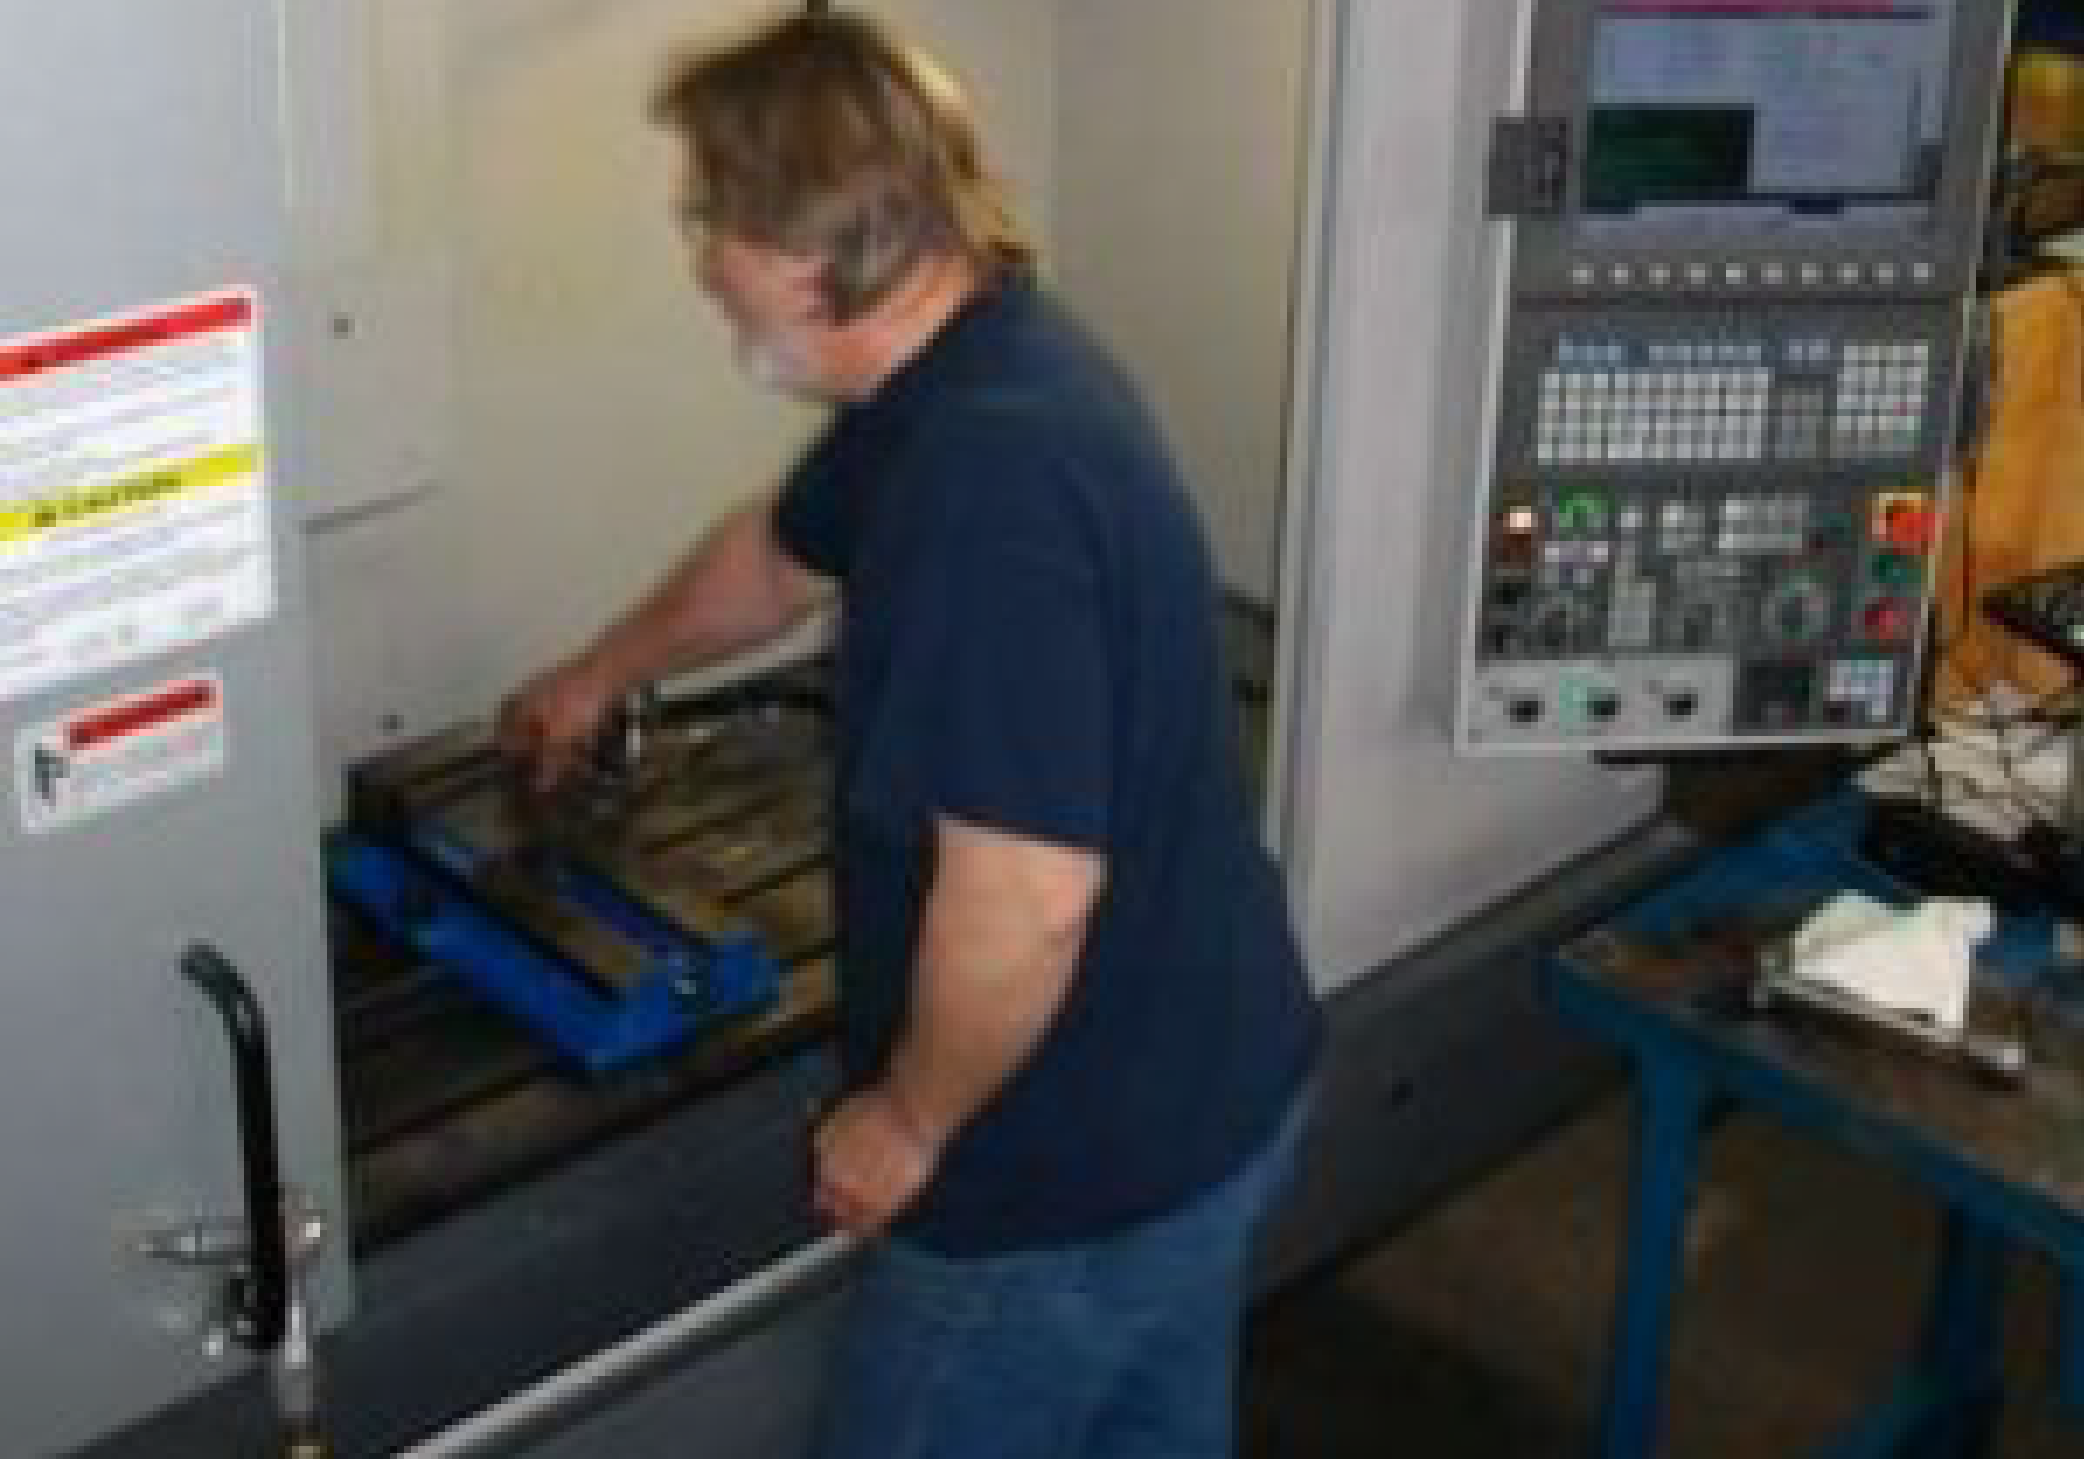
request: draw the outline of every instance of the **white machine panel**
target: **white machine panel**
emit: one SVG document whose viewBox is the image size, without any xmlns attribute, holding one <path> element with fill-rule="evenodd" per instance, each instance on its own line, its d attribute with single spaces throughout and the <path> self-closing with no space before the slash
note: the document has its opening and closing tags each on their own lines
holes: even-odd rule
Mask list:
<svg viewBox="0 0 2084 1459">
<path fill-rule="evenodd" d="M 1313 142 L 1316 233 L 1308 240 L 1292 507 L 1285 574 L 1288 596 L 1282 741 L 1291 759 L 1280 812 L 1316 974 L 1327 988 L 1345 984 L 1640 823 L 1654 811 L 1661 781 L 1653 771 L 1614 772 L 1581 762 L 1498 764 L 1459 758 L 1448 731 L 1469 525 L 1468 483 L 1480 477 L 1485 446 L 1484 387 L 1490 353 L 1482 324 L 1501 284 L 1502 258 L 1483 216 L 1483 139 L 1490 117 L 1511 106 L 1524 43 L 1511 6 L 1439 6 L 1432 0 L 1359 0 L 1322 8 L 1318 46 L 1321 109 Z"/>
<path fill-rule="evenodd" d="M 17 123 L 0 129 L 8 225 L 0 230 L 0 529 L 0 603 L 20 614 L 0 650 L 0 738 L 11 763 L 0 789 L 0 1029 L 0 1154 L 8 1164 L 7 1238 L 0 1250 L 0 1450 L 23 1459 L 70 1451 L 241 1366 L 206 1352 L 208 1332 L 225 1314 L 225 1271 L 147 1257 L 147 1239 L 244 1225 L 248 1187 L 227 1025 L 182 969 L 191 949 L 208 948 L 243 977 L 271 1032 L 278 1173 L 343 1231 L 300 558 L 284 500 L 303 472 L 301 421 L 271 389 L 294 331 L 283 262 L 288 176 L 279 119 L 277 7 L 244 0 L 69 0 L 10 11 L 0 82 Z M 345 1307 L 345 1263 L 337 1240 L 313 1278 L 328 1314 Z"/>
</svg>

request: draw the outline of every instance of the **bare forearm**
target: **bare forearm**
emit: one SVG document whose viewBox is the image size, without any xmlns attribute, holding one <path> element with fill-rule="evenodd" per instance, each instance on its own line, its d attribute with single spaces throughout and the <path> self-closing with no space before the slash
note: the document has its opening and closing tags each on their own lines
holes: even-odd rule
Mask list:
<svg viewBox="0 0 2084 1459">
<path fill-rule="evenodd" d="M 923 1139 L 938 1146 L 979 1111 L 1028 1058 L 1059 1011 L 1072 984 L 1101 873 L 1098 859 L 1055 848 L 1038 851 L 1044 861 L 1029 860 L 1039 849 L 1012 841 L 1012 854 L 977 854 L 974 840 L 950 854 L 950 837 L 943 833 L 934 883 L 923 915 L 909 1019 L 885 1074 L 886 1089 Z"/>
<path fill-rule="evenodd" d="M 924 958 L 916 972 L 911 1016 L 885 1078 L 893 1097 L 924 1139 L 938 1146 L 982 1108 L 1031 1053 L 1061 1005 L 1076 965 L 1078 938 L 1059 936 L 1020 950 L 947 947 L 941 956 Z"/>
<path fill-rule="evenodd" d="M 770 641 L 803 619 L 819 598 L 810 576 L 789 564 L 771 535 L 771 503 L 760 500 L 729 513 L 641 602 L 596 638 L 587 655 L 619 689 L 645 683 L 672 671 L 718 661 Z"/>
</svg>

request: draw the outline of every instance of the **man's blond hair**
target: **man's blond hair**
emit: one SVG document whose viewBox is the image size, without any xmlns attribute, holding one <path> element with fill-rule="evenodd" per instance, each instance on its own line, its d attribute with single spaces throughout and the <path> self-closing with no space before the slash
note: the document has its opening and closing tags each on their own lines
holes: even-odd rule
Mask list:
<svg viewBox="0 0 2084 1459">
<path fill-rule="evenodd" d="M 825 259 L 824 288 L 831 321 L 843 324 L 872 308 L 924 258 L 936 253 L 961 255 L 985 278 L 1029 266 L 1032 254 L 998 180 L 984 164 L 981 142 L 959 87 L 935 61 L 859 15 L 794 14 L 763 26 L 744 39 L 692 53 L 676 62 L 652 102 L 652 118 L 682 137 L 689 147 L 692 221 L 737 237 Z"/>
</svg>

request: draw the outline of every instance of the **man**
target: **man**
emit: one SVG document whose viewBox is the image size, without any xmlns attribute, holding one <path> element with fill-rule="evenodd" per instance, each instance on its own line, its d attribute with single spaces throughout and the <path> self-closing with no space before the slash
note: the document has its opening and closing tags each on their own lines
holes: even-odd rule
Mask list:
<svg viewBox="0 0 2084 1459">
<path fill-rule="evenodd" d="M 732 324 L 741 361 L 761 380 L 836 409 L 779 494 L 729 515 L 659 587 L 582 653 L 519 691 L 502 718 L 505 743 L 551 784 L 583 749 L 609 703 L 670 668 L 716 660 L 777 635 L 840 585 L 835 844 L 844 1096 L 815 1132 L 817 1202 L 832 1222 L 871 1240 L 821 1418 L 820 1459 L 1222 1456 L 1230 1451 L 1235 1350 L 1249 1236 L 1288 1165 L 1318 1032 L 1277 877 L 1248 814 L 1215 639 L 1213 573 L 1175 470 L 1131 386 L 1031 280 L 1029 254 L 990 176 L 959 92 L 932 62 L 855 16 L 795 15 L 678 66 L 654 111 L 688 146 L 687 199 L 700 282 Z"/>
</svg>

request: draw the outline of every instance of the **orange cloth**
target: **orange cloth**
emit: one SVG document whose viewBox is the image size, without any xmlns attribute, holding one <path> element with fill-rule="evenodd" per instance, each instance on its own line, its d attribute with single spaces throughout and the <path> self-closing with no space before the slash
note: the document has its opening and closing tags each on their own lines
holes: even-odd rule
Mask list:
<svg viewBox="0 0 2084 1459">
<path fill-rule="evenodd" d="M 2072 677 L 2065 667 L 1982 618 L 1972 602 L 1963 603 L 1964 585 L 1977 595 L 2001 582 L 2056 564 L 2084 560 L 2084 278 L 2051 274 L 2030 280 L 1999 296 L 1994 311 L 1996 370 L 1991 417 L 1983 443 L 1964 463 L 1942 570 L 1941 643 L 1947 646 L 1937 679 L 1942 704 L 1978 697 L 1992 682 L 2007 680 L 2034 695 L 2046 695 L 2066 685 Z"/>
</svg>

